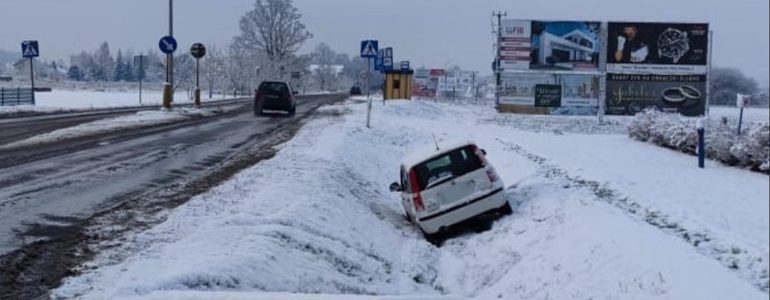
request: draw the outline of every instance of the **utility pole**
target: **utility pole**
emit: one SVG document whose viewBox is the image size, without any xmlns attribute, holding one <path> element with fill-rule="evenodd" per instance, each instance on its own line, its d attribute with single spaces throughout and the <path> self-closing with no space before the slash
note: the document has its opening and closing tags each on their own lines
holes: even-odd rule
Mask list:
<svg viewBox="0 0 770 300">
<path fill-rule="evenodd" d="M 471 91 L 474 95 L 474 99 L 477 105 L 478 103 L 478 94 L 476 86 L 476 74 L 474 71 L 472 74 L 472 80 Z"/>
<path fill-rule="evenodd" d="M 173 69 L 173 49 L 171 52 L 167 52 L 166 69 L 166 84 L 164 85 L 163 98 L 163 103 L 164 109 L 170 109 L 173 102 L 173 97 L 174 91 L 173 84 L 174 86 Z M 169 0 L 169 37 L 173 38 L 173 0 Z"/>
<path fill-rule="evenodd" d="M 497 18 L 496 43 L 495 73 L 496 78 L 495 101 L 495 108 L 499 110 L 500 101 L 501 83 L 501 53 L 502 27 L 502 17 L 507 16 L 507 12 L 497 11 L 499 12 L 493 12 L 493 16 Z"/>
</svg>

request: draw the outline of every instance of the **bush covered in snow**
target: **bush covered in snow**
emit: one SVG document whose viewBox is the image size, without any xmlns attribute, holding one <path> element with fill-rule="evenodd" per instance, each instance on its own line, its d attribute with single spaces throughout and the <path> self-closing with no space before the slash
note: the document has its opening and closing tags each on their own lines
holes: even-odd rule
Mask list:
<svg viewBox="0 0 770 300">
<path fill-rule="evenodd" d="M 766 173 L 770 173 L 770 126 L 767 122 L 751 123 L 744 124 L 743 134 L 739 136 L 736 134 L 737 120 L 724 117 L 718 120 L 706 120 L 706 154 L 708 158 L 717 160 L 729 165 L 739 166 Z M 696 118 L 690 118 L 679 115 L 652 110 L 647 110 L 635 116 L 628 126 L 628 133 L 631 138 L 691 154 L 695 154 L 697 145 Z"/>
</svg>

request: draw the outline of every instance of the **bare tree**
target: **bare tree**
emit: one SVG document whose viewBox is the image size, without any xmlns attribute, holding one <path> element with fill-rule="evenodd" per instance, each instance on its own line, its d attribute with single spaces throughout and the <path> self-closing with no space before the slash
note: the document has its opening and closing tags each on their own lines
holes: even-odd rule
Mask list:
<svg viewBox="0 0 770 300">
<path fill-rule="evenodd" d="M 250 52 L 260 52 L 267 56 L 273 72 L 293 56 L 306 41 L 310 39 L 312 35 L 301 21 L 301 15 L 291 0 L 256 0 L 254 8 L 243 16 L 240 21 L 241 34 L 233 40 L 243 49 Z"/>
<path fill-rule="evenodd" d="M 334 66 L 334 64 L 337 54 L 325 43 L 320 43 L 312 54 L 312 59 L 315 66 L 313 72 L 314 76 L 319 87 L 322 92 L 326 90 L 328 86 L 333 88 L 336 86 L 337 72 Z"/>
</svg>

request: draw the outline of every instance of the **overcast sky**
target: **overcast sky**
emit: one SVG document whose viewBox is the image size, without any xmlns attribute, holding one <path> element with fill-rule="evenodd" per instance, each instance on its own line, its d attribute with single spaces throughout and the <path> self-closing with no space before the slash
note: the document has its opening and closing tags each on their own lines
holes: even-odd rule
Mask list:
<svg viewBox="0 0 770 300">
<path fill-rule="evenodd" d="M 714 32 L 714 66 L 730 66 L 740 68 L 767 86 L 770 49 L 768 38 L 770 31 L 767 0 L 456 0 L 294 0 L 304 17 L 304 21 L 315 37 L 302 51 L 307 51 L 323 40 L 340 52 L 357 53 L 360 39 L 372 38 L 381 40 L 381 45 L 393 46 L 396 60 L 411 60 L 413 67 L 440 67 L 454 65 L 489 73 L 493 53 L 491 27 L 492 10 L 505 10 L 510 18 L 558 20 L 709 21 Z M 0 0 L 0 49 L 19 51 L 21 40 L 39 39 L 43 56 L 67 59 L 69 55 L 83 50 L 94 51 L 102 41 L 108 41 L 112 48 L 130 48 L 138 52 L 157 47 L 157 40 L 167 32 L 167 0 Z M 224 46 L 238 33 L 238 18 L 253 6 L 254 0 L 175 0 L 175 35 L 186 50 L 195 41 Z"/>
</svg>

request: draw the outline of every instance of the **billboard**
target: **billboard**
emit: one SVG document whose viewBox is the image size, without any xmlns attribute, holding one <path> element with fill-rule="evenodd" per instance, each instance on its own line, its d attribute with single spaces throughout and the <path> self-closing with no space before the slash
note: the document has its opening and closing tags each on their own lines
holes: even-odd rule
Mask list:
<svg viewBox="0 0 770 300">
<path fill-rule="evenodd" d="M 707 70 L 708 56 L 708 23 L 645 23 L 612 22 L 608 24 L 607 72 L 618 73 L 682 74 L 692 73 L 705 74 Z"/>
<path fill-rule="evenodd" d="M 706 102 L 706 75 L 661 75 L 639 74 L 626 74 L 608 73 L 607 78 L 607 84 L 606 115 L 633 115 L 648 107 L 655 107 L 664 111 L 681 113 L 686 116 L 699 116 L 705 114 Z"/>
<path fill-rule="evenodd" d="M 501 22 L 502 27 L 500 45 L 500 65 L 503 70 L 525 70 L 529 69 L 530 62 L 531 42 L 531 21 L 527 20 L 520 20 L 506 19 Z"/>
<path fill-rule="evenodd" d="M 600 54 L 602 47 L 601 22 L 556 21 L 552 22 L 532 21 L 531 30 L 531 54 L 530 69 L 567 70 L 598 70 Z"/>
<path fill-rule="evenodd" d="M 558 74 L 526 73 L 503 73 L 501 78 L 502 80 L 502 88 L 500 96 L 500 100 L 502 104 L 507 104 L 536 106 L 536 85 L 557 85 L 561 86 L 561 98 L 560 102 L 562 107 L 598 107 L 599 91 L 599 85 L 600 77 L 592 75 Z"/>
</svg>

